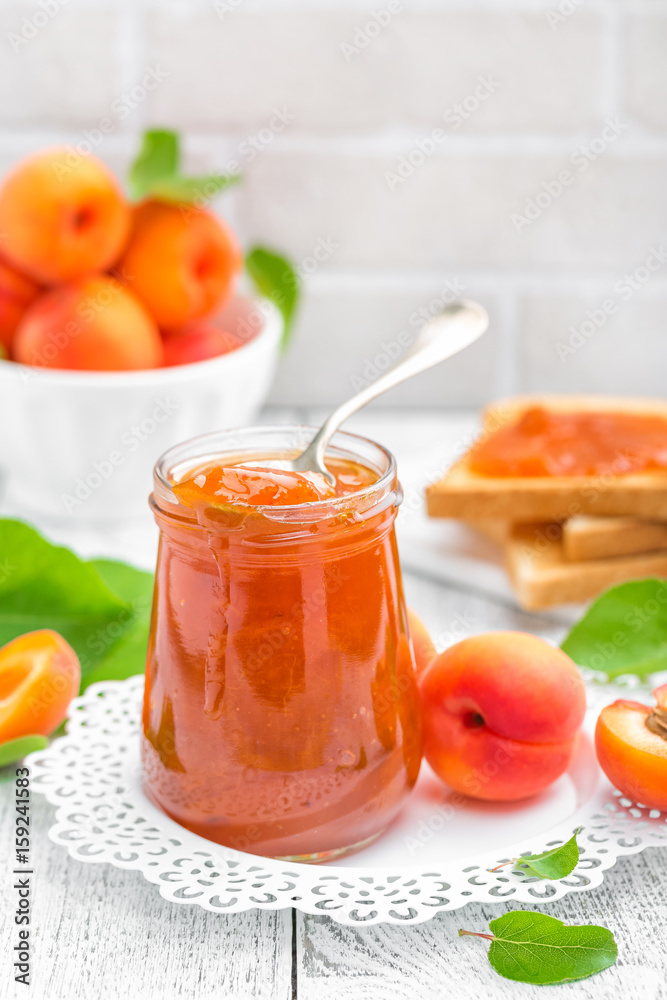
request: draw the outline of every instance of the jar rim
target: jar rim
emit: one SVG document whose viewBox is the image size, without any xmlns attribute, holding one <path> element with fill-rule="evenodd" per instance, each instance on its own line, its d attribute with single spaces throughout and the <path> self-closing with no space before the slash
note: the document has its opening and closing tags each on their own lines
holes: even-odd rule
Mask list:
<svg viewBox="0 0 667 1000">
<path fill-rule="evenodd" d="M 297 454 L 306 447 L 319 428 L 304 424 L 267 424 L 215 431 L 196 436 L 171 447 L 160 456 L 154 466 L 154 494 L 157 505 L 161 507 L 160 500 L 165 500 L 169 505 L 180 504 L 172 489 L 174 469 L 191 470 L 194 463 L 222 455 L 247 450 L 253 437 L 292 436 L 296 439 L 292 451 Z M 363 488 L 341 496 L 298 504 L 272 505 L 251 505 L 253 510 L 276 519 L 298 519 L 299 514 L 320 516 L 324 513 L 354 507 L 363 509 L 365 499 L 372 500 L 394 483 L 397 471 L 396 461 L 389 449 L 370 438 L 350 432 L 338 430 L 333 436 L 327 448 L 327 455 L 367 464 L 371 459 L 364 453 L 364 447 L 370 446 L 384 462 L 386 467 L 382 471 L 375 462 L 370 467 L 378 473 L 378 479 Z M 220 447 L 225 438 L 230 438 L 228 448 Z M 283 446 L 280 451 L 290 454 L 290 449 Z"/>
</svg>

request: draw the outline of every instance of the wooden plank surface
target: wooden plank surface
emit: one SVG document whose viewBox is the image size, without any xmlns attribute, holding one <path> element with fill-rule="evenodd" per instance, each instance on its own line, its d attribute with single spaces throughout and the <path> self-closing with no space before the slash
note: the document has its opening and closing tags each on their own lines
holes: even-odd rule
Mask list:
<svg viewBox="0 0 667 1000">
<path fill-rule="evenodd" d="M 488 932 L 488 921 L 513 908 L 510 904 L 487 905 L 471 904 L 463 910 L 442 914 L 418 928 L 386 925 L 355 929 L 341 926 L 324 917 L 299 916 L 297 926 L 298 1000 L 464 1000 L 468 998 L 500 997 L 509 1000 L 532 1000 L 574 996 L 587 1000 L 664 1000 L 665 991 L 667 922 L 664 888 L 667 874 L 666 851 L 652 849 L 632 858 L 622 859 L 598 891 L 571 895 L 541 910 L 568 923 L 598 923 L 612 928 L 619 946 L 618 965 L 586 981 L 549 987 L 538 987 L 506 980 L 496 974 L 486 959 L 487 943 L 477 939 L 457 937 L 459 928 Z"/>
<path fill-rule="evenodd" d="M 254 911 L 236 915 L 211 914 L 197 906 L 176 905 L 161 898 L 157 887 L 146 882 L 140 873 L 120 870 L 108 865 L 81 863 L 70 858 L 65 849 L 47 839 L 47 829 L 54 821 L 54 809 L 41 795 L 33 794 L 31 806 L 34 868 L 31 930 L 32 980 L 29 988 L 14 982 L 9 955 L 16 939 L 10 903 L 15 903 L 8 863 L 3 864 L 5 882 L 0 929 L 2 971 L 0 975 L 0 997 L 39 1000 L 161 1000 L 165 998 L 289 1000 L 292 996 L 292 911 L 273 912 Z M 14 825 L 12 783 L 0 785 L 0 857 L 9 859 L 10 836 Z"/>
</svg>

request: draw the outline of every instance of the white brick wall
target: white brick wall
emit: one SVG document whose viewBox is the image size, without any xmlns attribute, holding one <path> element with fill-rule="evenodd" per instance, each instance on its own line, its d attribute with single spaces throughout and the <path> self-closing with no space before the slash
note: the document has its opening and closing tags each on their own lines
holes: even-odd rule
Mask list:
<svg viewBox="0 0 667 1000">
<path fill-rule="evenodd" d="M 44 142 L 78 143 L 105 116 L 115 122 L 96 150 L 123 174 L 144 125 L 178 126 L 185 134 L 189 163 L 199 171 L 239 161 L 246 180 L 216 206 L 237 228 L 245 244 L 258 240 L 284 249 L 305 263 L 319 241 L 327 246 L 326 258 L 305 281 L 305 298 L 295 337 L 272 392 L 274 403 L 335 403 L 397 351 L 399 333 L 416 331 L 419 311 L 458 287 L 487 305 L 493 321 L 488 337 L 462 357 L 396 392 L 395 405 L 473 405 L 500 393 L 538 390 L 664 393 L 667 356 L 667 267 L 650 250 L 667 244 L 667 0 L 375 0 L 177 0 L 67 0 L 6 0 L 0 7 L 0 169 Z M 152 92 L 135 91 L 151 66 L 167 76 Z M 266 133 L 276 108 L 290 120 L 280 132 Z M 252 150 L 247 138 L 257 137 L 262 151 Z"/>
</svg>

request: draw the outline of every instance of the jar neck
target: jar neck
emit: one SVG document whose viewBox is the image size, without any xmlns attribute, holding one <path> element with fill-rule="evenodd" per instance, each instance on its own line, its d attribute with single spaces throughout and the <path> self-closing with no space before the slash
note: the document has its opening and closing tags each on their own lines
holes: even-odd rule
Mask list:
<svg viewBox="0 0 667 1000">
<path fill-rule="evenodd" d="M 244 543 L 263 545 L 329 537 L 342 533 L 357 534 L 365 527 L 393 521 L 402 498 L 393 457 L 387 450 L 368 439 L 341 432 L 334 436 L 328 457 L 337 462 L 361 465 L 373 473 L 375 481 L 347 494 L 319 501 L 295 505 L 253 506 L 232 503 L 200 507 L 196 512 L 180 500 L 171 486 L 188 478 L 192 471 L 206 465 L 266 464 L 267 460 L 293 457 L 301 452 L 315 432 L 315 428 L 278 426 L 217 433 L 193 440 L 168 451 L 156 465 L 151 503 L 158 522 L 164 525 L 168 523 L 205 531 L 212 537 L 243 539 Z"/>
<path fill-rule="evenodd" d="M 232 545 L 263 550 L 270 546 L 284 548 L 294 545 L 320 547 L 324 544 L 342 549 L 364 543 L 364 539 L 371 536 L 376 539 L 392 527 L 402 498 L 402 490 L 395 476 L 393 481 L 365 494 L 363 503 L 355 502 L 354 495 L 340 498 L 329 504 L 312 504 L 310 510 L 282 507 L 239 510 L 231 512 L 209 508 L 198 514 L 182 505 L 163 505 L 155 495 L 151 495 L 150 501 L 156 521 L 162 530 L 204 533 L 212 547 L 216 547 L 216 538 L 224 548 Z"/>
</svg>

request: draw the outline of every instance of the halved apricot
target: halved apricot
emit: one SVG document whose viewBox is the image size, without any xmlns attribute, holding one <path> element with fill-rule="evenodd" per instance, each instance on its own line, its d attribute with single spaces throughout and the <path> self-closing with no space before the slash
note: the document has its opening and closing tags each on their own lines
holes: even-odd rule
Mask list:
<svg viewBox="0 0 667 1000">
<path fill-rule="evenodd" d="M 628 798 L 634 802 L 667 812 L 667 684 L 653 691 L 657 701 L 655 710 L 645 704 L 624 699 L 618 700 L 603 709 L 597 721 L 595 739 L 598 761 L 610 781 Z"/>
<path fill-rule="evenodd" d="M 80 683 L 80 667 L 77 655 L 70 645 L 55 631 L 44 629 L 22 635 L 0 648 L 0 744 L 30 734 L 50 735 L 65 717 L 68 704 L 78 692 Z"/>
</svg>

